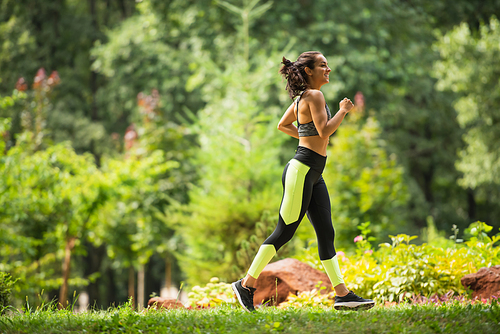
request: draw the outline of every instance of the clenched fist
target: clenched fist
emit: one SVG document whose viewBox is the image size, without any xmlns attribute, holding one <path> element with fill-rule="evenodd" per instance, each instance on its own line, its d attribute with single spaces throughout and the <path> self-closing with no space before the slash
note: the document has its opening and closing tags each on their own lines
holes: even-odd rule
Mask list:
<svg viewBox="0 0 500 334">
<path fill-rule="evenodd" d="M 340 101 L 339 106 L 341 110 L 343 110 L 342 109 L 346 111 L 346 113 L 350 111 L 354 106 L 353 102 L 349 99 L 347 97 Z"/>
</svg>

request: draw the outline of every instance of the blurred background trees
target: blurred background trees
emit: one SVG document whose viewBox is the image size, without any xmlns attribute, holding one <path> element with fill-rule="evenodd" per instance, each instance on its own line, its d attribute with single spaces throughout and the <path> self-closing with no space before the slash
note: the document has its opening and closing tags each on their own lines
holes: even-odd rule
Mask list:
<svg viewBox="0 0 500 334">
<path fill-rule="evenodd" d="M 379 0 L 274 2 L 253 0 L 208 1 L 159 0 L 23 1 L 1 0 L 0 5 L 0 270 L 14 276 L 17 301 L 59 298 L 62 305 L 73 297 L 73 291 L 88 293 L 91 305 L 102 307 L 125 301 L 130 295 L 142 306 L 150 293 L 174 286 L 207 282 L 213 275 L 229 281 L 242 275 L 257 247 L 276 221 L 281 193 L 280 177 L 284 164 L 293 156 L 297 141 L 275 130 L 278 119 L 290 102 L 278 72 L 282 55 L 292 60 L 305 50 L 319 50 L 329 59 L 331 83 L 322 89 L 333 111 L 344 95 L 356 100 L 356 108 L 331 139 L 325 179 L 329 187 L 338 247 L 348 250 L 361 225 L 369 221 L 373 236 L 381 243 L 389 234 L 422 232 L 430 220 L 447 236 L 455 224 L 460 230 L 479 219 L 499 230 L 499 125 L 498 54 L 500 2 L 493 0 L 483 1 Z M 278 256 L 299 253 L 316 237 L 306 218 L 295 238 Z"/>
</svg>

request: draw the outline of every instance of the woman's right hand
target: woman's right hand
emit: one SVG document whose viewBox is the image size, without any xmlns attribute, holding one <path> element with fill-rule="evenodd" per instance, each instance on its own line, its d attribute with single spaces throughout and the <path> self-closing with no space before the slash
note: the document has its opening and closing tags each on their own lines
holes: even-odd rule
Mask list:
<svg viewBox="0 0 500 334">
<path fill-rule="evenodd" d="M 354 106 L 353 102 L 349 99 L 346 96 L 339 104 L 340 110 L 344 110 L 346 113 L 350 111 Z"/>
</svg>

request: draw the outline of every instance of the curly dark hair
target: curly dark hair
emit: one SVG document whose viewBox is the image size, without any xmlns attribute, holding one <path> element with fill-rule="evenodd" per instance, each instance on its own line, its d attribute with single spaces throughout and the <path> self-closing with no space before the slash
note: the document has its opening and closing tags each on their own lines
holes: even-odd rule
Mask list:
<svg viewBox="0 0 500 334">
<path fill-rule="evenodd" d="M 310 51 L 302 53 L 295 62 L 293 62 L 283 57 L 282 62 L 282 66 L 278 72 L 287 80 L 286 89 L 288 92 L 291 99 L 293 99 L 297 96 L 308 87 L 307 76 L 305 71 L 305 67 L 309 67 L 310 69 L 314 69 L 317 56 L 322 54 L 317 51 Z"/>
</svg>

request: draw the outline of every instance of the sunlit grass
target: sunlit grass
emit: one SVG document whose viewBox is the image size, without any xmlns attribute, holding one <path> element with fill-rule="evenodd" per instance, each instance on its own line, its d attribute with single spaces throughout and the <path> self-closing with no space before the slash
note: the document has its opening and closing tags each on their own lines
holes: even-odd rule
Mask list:
<svg viewBox="0 0 500 334">
<path fill-rule="evenodd" d="M 362 312 L 337 311 L 330 308 L 311 307 L 288 309 L 284 310 L 272 307 L 264 307 L 250 314 L 235 306 L 225 306 L 201 310 L 144 310 L 138 313 L 127 304 L 106 310 L 75 313 L 68 309 L 59 311 L 52 305 L 20 312 L 11 310 L 8 315 L 0 317 L 0 333 L 7 333 L 225 333 L 369 333 L 500 333 L 500 306 L 496 300 L 491 304 L 454 302 L 444 305 L 416 305 L 406 304 L 387 307 L 377 306 L 370 310 Z"/>
</svg>

